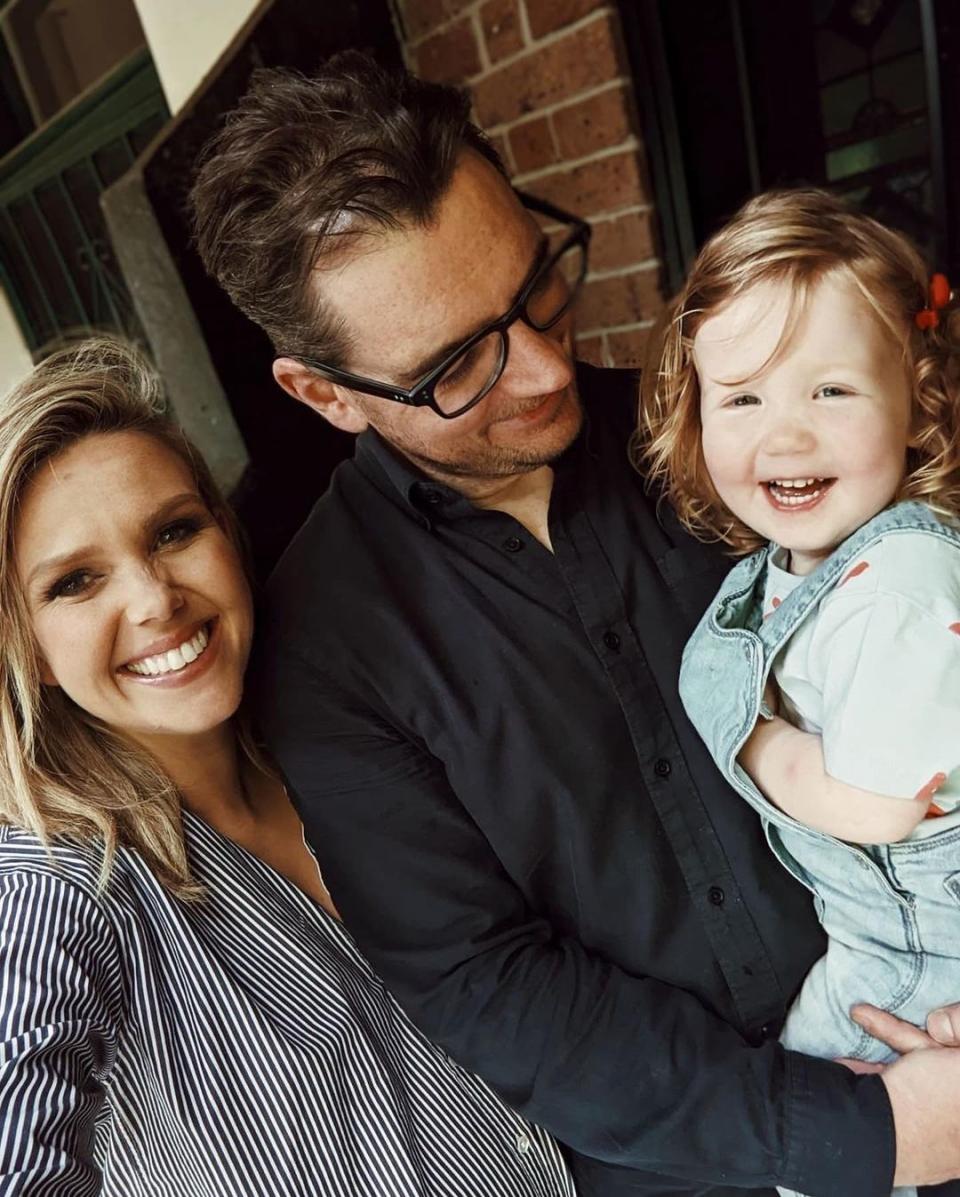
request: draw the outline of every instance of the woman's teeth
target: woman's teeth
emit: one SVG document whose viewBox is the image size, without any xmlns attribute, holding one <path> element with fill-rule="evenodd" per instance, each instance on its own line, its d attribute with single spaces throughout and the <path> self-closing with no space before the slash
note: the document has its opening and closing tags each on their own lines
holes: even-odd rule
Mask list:
<svg viewBox="0 0 960 1197">
<path fill-rule="evenodd" d="M 179 671 L 197 659 L 205 650 L 209 642 L 209 637 L 205 626 L 195 636 L 178 647 L 165 653 L 131 662 L 125 668 L 132 672 L 145 676 L 155 676 Z"/>
<path fill-rule="evenodd" d="M 778 504 L 784 506 L 798 506 L 809 505 L 822 495 L 829 484 L 829 480 L 821 478 L 808 478 L 806 479 L 777 479 L 769 481 L 766 485 L 771 494 Z"/>
</svg>

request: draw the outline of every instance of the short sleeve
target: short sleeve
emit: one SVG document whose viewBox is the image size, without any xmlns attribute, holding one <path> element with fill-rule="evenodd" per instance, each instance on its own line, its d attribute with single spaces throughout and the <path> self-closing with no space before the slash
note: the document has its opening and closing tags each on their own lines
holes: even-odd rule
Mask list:
<svg viewBox="0 0 960 1197">
<path fill-rule="evenodd" d="M 878 591 L 839 599 L 823 610 L 816 640 L 816 665 L 823 698 L 822 739 L 826 772 L 837 780 L 872 792 L 898 798 L 933 797 L 944 812 L 958 804 L 946 796 L 957 787 L 951 776 L 960 766 L 960 627 L 954 626 L 938 611 L 924 609 L 913 596 Z"/>
<path fill-rule="evenodd" d="M 101 1178 L 93 1157 L 94 1124 L 104 1099 L 104 1084 L 115 1054 L 119 996 L 117 956 L 111 929 L 95 901 L 76 886 L 43 872 L 19 871 L 0 875 L 0 1192 L 16 1193 L 20 1197 L 93 1197 L 101 1192 Z"/>
</svg>

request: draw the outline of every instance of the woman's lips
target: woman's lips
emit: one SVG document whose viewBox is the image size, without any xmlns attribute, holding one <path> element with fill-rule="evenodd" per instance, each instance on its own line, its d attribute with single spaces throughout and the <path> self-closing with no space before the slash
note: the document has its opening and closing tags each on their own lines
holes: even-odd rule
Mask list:
<svg viewBox="0 0 960 1197">
<path fill-rule="evenodd" d="M 140 674 L 124 666 L 117 670 L 117 674 L 126 682 L 158 688 L 177 688 L 188 685 L 206 673 L 215 662 L 219 654 L 222 639 L 219 618 L 215 618 L 206 625 L 208 632 L 208 640 L 206 648 L 193 661 L 186 664 L 181 668 L 169 672 L 153 675 Z"/>
</svg>

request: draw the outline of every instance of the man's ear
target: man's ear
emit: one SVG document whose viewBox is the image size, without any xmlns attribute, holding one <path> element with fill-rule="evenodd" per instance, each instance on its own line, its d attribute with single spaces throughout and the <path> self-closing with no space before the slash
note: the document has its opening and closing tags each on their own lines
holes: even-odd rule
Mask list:
<svg viewBox="0 0 960 1197">
<path fill-rule="evenodd" d="M 352 400 L 351 392 L 324 379 L 297 360 L 287 357 L 279 357 L 273 363 L 273 375 L 276 381 L 289 395 L 308 406 L 337 428 L 350 433 L 361 433 L 367 428 L 368 421 Z"/>
</svg>

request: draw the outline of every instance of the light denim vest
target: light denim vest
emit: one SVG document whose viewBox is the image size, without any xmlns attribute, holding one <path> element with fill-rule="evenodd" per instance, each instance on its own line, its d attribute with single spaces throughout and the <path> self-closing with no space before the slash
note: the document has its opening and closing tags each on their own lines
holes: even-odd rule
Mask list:
<svg viewBox="0 0 960 1197">
<path fill-rule="evenodd" d="M 924 504 L 906 501 L 884 510 L 845 541 L 820 567 L 803 580 L 765 620 L 761 616 L 768 548 L 736 564 L 685 648 L 679 686 L 686 710 L 725 776 L 760 815 L 769 843 L 782 864 L 813 893 L 817 913 L 829 939 L 826 954 L 813 966 L 788 1016 L 782 1038 L 787 1048 L 822 1057 L 846 1056 L 879 1062 L 890 1058 L 890 1051 L 859 1029 L 847 1016 L 856 1001 L 869 1001 L 921 1026 L 931 1008 L 960 999 L 960 826 L 926 838 L 880 846 L 852 845 L 805 827 L 765 800 L 735 759 L 761 712 L 761 697 L 774 658 L 805 618 L 815 618 L 819 603 L 841 579 L 852 562 L 883 537 L 905 534 L 940 537 L 960 551 L 960 530 L 942 523 Z"/>
</svg>

